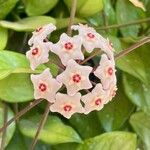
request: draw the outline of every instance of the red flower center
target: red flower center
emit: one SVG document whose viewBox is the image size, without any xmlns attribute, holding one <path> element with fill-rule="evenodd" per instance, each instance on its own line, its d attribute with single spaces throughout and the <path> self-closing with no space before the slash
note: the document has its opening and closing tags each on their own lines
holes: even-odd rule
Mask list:
<svg viewBox="0 0 150 150">
<path fill-rule="evenodd" d="M 81 76 L 78 74 L 74 74 L 76 75 L 73 75 L 72 79 L 75 83 L 79 83 L 81 80 Z"/>
<path fill-rule="evenodd" d="M 42 82 L 39 86 L 40 91 L 43 92 L 47 90 L 47 86 L 43 83 Z"/>
<path fill-rule="evenodd" d="M 110 76 L 113 74 L 113 70 L 112 67 L 109 67 L 107 71 Z"/>
<path fill-rule="evenodd" d="M 95 105 L 100 105 L 102 101 L 99 97 L 98 99 L 95 100 Z"/>
<path fill-rule="evenodd" d="M 71 111 L 72 107 L 71 105 L 65 105 L 64 107 L 64 111 L 67 112 Z"/>
<path fill-rule="evenodd" d="M 91 39 L 95 38 L 95 35 L 91 33 L 87 33 L 87 36 Z"/>
<path fill-rule="evenodd" d="M 32 51 L 32 55 L 34 55 L 34 56 L 38 54 L 39 50 L 38 48 L 34 48 Z"/>
<path fill-rule="evenodd" d="M 44 28 L 40 27 L 38 28 L 34 31 L 39 32 Z"/>
<path fill-rule="evenodd" d="M 70 42 L 68 42 L 64 44 L 65 49 L 67 50 L 71 50 L 73 48 L 73 44 Z"/>
</svg>

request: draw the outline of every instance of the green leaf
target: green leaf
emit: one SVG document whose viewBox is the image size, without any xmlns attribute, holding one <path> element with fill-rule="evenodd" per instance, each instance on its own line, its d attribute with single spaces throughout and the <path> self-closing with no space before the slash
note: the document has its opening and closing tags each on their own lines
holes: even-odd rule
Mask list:
<svg viewBox="0 0 150 150">
<path fill-rule="evenodd" d="M 130 62 L 131 63 L 130 66 L 132 65 L 136 73 L 139 72 L 141 72 L 141 74 L 146 74 L 143 76 L 145 76 L 143 80 L 139 80 L 133 77 L 128 75 L 129 74 L 125 74 L 124 77 L 123 82 L 124 80 L 124 86 L 126 94 L 130 99 L 130 100 L 138 106 L 143 110 L 145 111 L 149 111 L 150 109 L 150 100 L 149 102 L 150 96 L 150 82 L 149 78 L 150 74 L 150 62 L 149 55 L 150 57 L 149 45 L 145 45 L 138 49 L 132 54 L 134 55 L 138 55 L 138 59 L 136 60 L 131 59 Z M 140 66 L 140 62 L 141 63 L 143 67 Z M 132 62 L 136 62 L 137 63 L 132 63 Z M 138 65 L 139 63 L 139 67 Z"/>
<path fill-rule="evenodd" d="M 37 27 L 47 24 L 51 23 L 56 24 L 56 22 L 54 18 L 47 16 L 36 16 L 32 17 L 28 17 L 23 19 L 16 22 L 4 21 L 0 21 L 0 26 L 5 27 L 3 28 L 7 28 L 17 31 L 32 31 L 36 29 Z"/>
<path fill-rule="evenodd" d="M 150 85 L 148 84 L 146 85 L 141 82 L 141 81 L 130 75 L 126 74 L 124 74 L 123 77 L 124 87 L 126 95 L 127 95 L 132 102 L 143 110 L 146 111 L 150 111 L 150 91 L 149 93 L 150 89 Z"/>
<path fill-rule="evenodd" d="M 145 61 L 144 59 L 145 55 L 144 52 L 142 58 L 139 54 L 138 50 L 135 50 L 137 51 L 131 53 L 126 56 L 122 57 L 122 58 L 117 60 L 117 67 L 125 72 L 126 72 L 135 77 L 141 80 L 142 82 L 147 83 L 147 77 L 145 69 L 145 64 L 144 66 Z"/>
<path fill-rule="evenodd" d="M 26 0 L 25 3 L 25 9 L 26 13 L 30 16 L 35 16 L 42 15 L 46 13 L 52 9 L 57 4 L 58 0 L 43 0 L 45 1 L 41 0 Z"/>
<path fill-rule="evenodd" d="M 8 107 L 6 108 L 8 109 L 7 116 L 7 121 L 11 119 L 13 116 L 14 118 L 14 113 L 12 111 L 8 106 L 4 106 L 4 104 L 2 103 L 0 103 L 0 127 L 2 127 L 4 123 L 4 108 Z M 15 130 L 15 122 L 12 123 L 12 124 L 8 126 L 6 130 L 5 143 L 4 147 L 8 146 L 7 145 L 10 141 L 14 134 Z M 2 133 L 1 131 L 0 138 L 1 140 L 2 137 Z"/>
<path fill-rule="evenodd" d="M 44 69 L 45 67 L 43 65 L 36 70 L 37 71 L 32 71 L 30 68 L 29 63 L 26 57 L 25 56 L 25 55 L 14 52 L 8 51 L 0 51 L 0 80 L 6 77 L 12 73 L 41 73 Z"/>
<path fill-rule="evenodd" d="M 103 0 L 104 6 L 104 12 L 106 19 L 107 17 L 106 21 L 106 25 L 110 25 L 115 24 L 117 23 L 116 14 L 113 7 L 112 8 L 111 0 Z M 107 30 L 109 34 L 116 35 L 117 31 L 116 29 L 108 30 L 110 29 Z"/>
<path fill-rule="evenodd" d="M 108 132 L 110 133 L 105 133 L 99 136 L 86 140 L 85 141 L 84 143 L 79 146 L 78 150 L 135 150 L 136 148 L 136 135 L 128 132 Z"/>
<path fill-rule="evenodd" d="M 8 38 L 8 33 L 7 29 L 0 27 L 0 50 L 3 50 L 6 46 Z"/>
<path fill-rule="evenodd" d="M 57 17 L 56 22 L 57 29 L 61 29 L 67 27 L 68 25 L 69 18 L 58 18 Z M 78 18 L 75 18 L 74 20 L 74 24 L 81 23 L 86 23 L 86 20 Z"/>
<path fill-rule="evenodd" d="M 71 142 L 81 143 L 81 140 L 79 136 L 75 130 L 71 127 L 67 125 L 66 125 L 58 118 L 53 116 L 49 116 L 43 129 L 42 129 L 38 138 L 42 141 L 51 144 L 55 144 Z M 19 122 L 19 126 L 21 133 L 29 137 L 34 137 L 37 129 L 38 127 L 39 122 L 42 116 L 43 115 L 35 115 L 33 116 L 32 116 L 27 117 L 29 118 L 23 119 Z"/>
<path fill-rule="evenodd" d="M 0 98 L 8 102 L 13 102 L 11 103 L 18 102 L 23 102 L 32 100 L 34 98 L 33 95 L 33 88 L 32 83 L 31 83 L 29 74 L 13 74 L 1 80 L 0 81 Z"/>
<path fill-rule="evenodd" d="M 10 11 L 14 8 L 16 4 L 19 0 L 0 0 L 0 19 L 1 19 L 5 18 Z"/>
<path fill-rule="evenodd" d="M 22 135 L 17 128 L 16 130 L 13 137 L 10 142 L 6 148 L 6 150 L 20 150 L 21 147 L 21 150 L 27 150 L 27 145 L 26 147 L 25 142 Z"/>
<path fill-rule="evenodd" d="M 143 10 L 140 9 L 136 7 L 131 3 L 127 0 L 117 0 L 116 6 L 117 20 L 118 24 L 123 24 L 128 22 L 135 21 L 139 19 L 141 19 L 145 17 L 145 15 L 143 11 Z M 132 25 L 134 26 L 123 27 L 125 28 L 120 28 L 120 30 L 123 36 L 126 37 L 137 37 L 139 31 L 140 25 Z"/>
<path fill-rule="evenodd" d="M 86 139 L 84 138 L 89 138 L 97 135 L 101 133 L 101 127 L 100 122 L 98 122 L 98 118 L 96 113 L 94 112 L 93 112 L 88 115 L 80 114 L 76 114 L 72 116 L 70 120 L 69 120 L 71 124 L 78 132 L 82 137 L 82 138 Z M 96 122 L 98 123 L 94 123 L 95 122 Z"/>
<path fill-rule="evenodd" d="M 130 119 L 130 122 L 132 126 L 135 131 L 140 137 L 145 145 L 145 150 L 149 150 L 150 146 L 150 115 L 146 114 L 142 112 L 138 112 L 138 113 L 133 114 Z"/>
<path fill-rule="evenodd" d="M 101 111 L 97 112 L 98 115 L 101 122 L 102 126 L 107 132 L 110 131 L 116 130 L 121 128 L 127 120 L 134 109 L 134 105 L 130 102 L 128 98 L 125 94 L 123 90 L 122 84 L 121 83 L 118 87 L 118 89 L 116 97 L 114 97 L 112 101 L 106 105 L 104 107 Z M 120 81 L 117 82 L 120 83 Z"/>
<path fill-rule="evenodd" d="M 93 0 L 95 1 L 91 0 L 85 0 L 87 1 L 83 0 L 81 0 L 77 2 L 77 15 L 83 17 L 87 17 L 92 15 L 96 13 L 101 11 L 103 8 L 103 0 Z M 71 8 L 71 4 L 72 0 L 64 0 L 65 3 L 69 9 Z"/>
</svg>

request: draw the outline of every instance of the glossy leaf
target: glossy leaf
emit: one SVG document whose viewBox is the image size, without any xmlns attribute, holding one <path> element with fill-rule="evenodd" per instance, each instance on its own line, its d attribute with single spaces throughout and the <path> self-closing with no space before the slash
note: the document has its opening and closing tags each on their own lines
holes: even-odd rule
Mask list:
<svg viewBox="0 0 150 150">
<path fill-rule="evenodd" d="M 7 43 L 8 37 L 8 33 L 7 29 L 0 27 L 0 50 L 6 49 L 5 48 Z"/>
<path fill-rule="evenodd" d="M 95 1 L 91 0 L 85 0 L 87 1 L 83 0 L 79 0 L 81 1 L 78 1 L 77 6 L 77 15 L 81 16 L 82 17 L 87 17 L 92 15 L 102 10 L 103 8 L 103 0 L 93 0 Z M 69 9 L 71 8 L 71 4 L 72 0 L 64 0 L 65 4 L 67 5 Z"/>
<path fill-rule="evenodd" d="M 75 130 L 71 127 L 66 125 L 58 118 L 53 116 L 49 116 L 44 127 L 41 131 L 39 136 L 39 140 L 40 140 L 47 143 L 52 144 L 57 144 L 62 143 L 73 142 L 80 143 L 81 141 L 80 137 L 79 136 Z M 32 116 L 31 116 L 25 119 L 23 119 L 19 122 L 19 126 L 21 133 L 29 137 L 34 137 L 37 129 L 38 128 L 38 124 L 42 116 L 40 115 Z"/>
<path fill-rule="evenodd" d="M 5 18 L 10 11 L 14 8 L 16 4 L 19 0 L 1 0 L 0 3 L 0 19 L 1 19 Z"/>
<path fill-rule="evenodd" d="M 56 22 L 57 29 L 61 29 L 67 27 L 68 25 L 69 18 L 58 18 L 57 17 Z M 74 24 L 81 23 L 86 23 L 86 20 L 78 18 L 75 18 L 74 20 Z"/>
<path fill-rule="evenodd" d="M 144 13 L 141 9 L 137 8 L 131 3 L 127 0 L 117 0 L 116 10 L 117 16 L 117 20 L 118 24 L 123 24 L 128 22 L 135 21 L 135 20 L 144 18 Z M 130 36 L 131 37 L 137 37 L 137 36 L 139 32 L 140 25 L 132 25 L 134 26 L 123 27 L 125 28 L 120 28 L 120 30 L 123 36 L 126 37 Z"/>
<path fill-rule="evenodd" d="M 26 147 L 24 139 L 22 135 L 18 129 L 16 129 L 16 130 L 13 137 L 10 142 L 6 148 L 6 150 L 20 150 L 21 147 L 21 150 L 27 150 L 27 145 Z"/>
<path fill-rule="evenodd" d="M 93 138 L 86 140 L 85 141 L 83 144 L 81 144 L 77 150 L 135 150 L 136 148 L 136 135 L 132 133 L 126 132 L 108 132 L 110 133 L 105 133 Z"/>
<path fill-rule="evenodd" d="M 124 85 L 125 91 L 128 96 L 133 103 L 134 103 L 139 107 L 145 111 L 146 111 L 150 110 L 150 100 L 149 102 L 150 94 L 150 82 L 149 78 L 150 74 L 150 64 L 149 57 L 150 53 L 149 49 L 149 45 L 146 45 L 136 50 L 136 55 L 138 55 L 139 60 L 138 58 L 135 66 L 132 62 L 133 62 L 136 60 L 130 60 L 131 64 L 130 63 L 130 67 L 132 64 L 134 68 L 136 72 L 135 73 L 138 71 L 140 72 L 140 71 L 145 74 L 145 78 L 143 82 L 143 80 L 139 80 L 127 74 L 124 75 Z M 143 65 L 142 69 L 140 66 L 137 65 L 138 64 L 139 64 L 140 61 Z"/>
<path fill-rule="evenodd" d="M 128 98 L 125 94 L 123 90 L 123 89 L 122 85 L 119 85 L 118 88 L 117 94 L 110 103 L 106 104 L 102 110 L 98 112 L 97 113 L 101 122 L 102 126 L 107 132 L 110 131 L 116 130 L 121 128 L 127 120 L 133 111 L 134 109 L 134 105 L 130 102 Z M 117 81 L 120 82 L 122 81 Z"/>
<path fill-rule="evenodd" d="M 133 103 L 145 111 L 150 111 L 150 99 L 149 101 L 150 95 L 150 85 L 148 84 L 146 85 L 141 82 L 141 81 L 130 75 L 126 74 L 124 74 L 123 79 L 125 92 L 126 94 Z"/>
<path fill-rule="evenodd" d="M 5 27 L 3 28 L 7 28 L 17 31 L 32 31 L 36 29 L 37 27 L 47 24 L 51 23 L 55 24 L 56 23 L 54 18 L 47 16 L 36 16 L 32 17 L 28 17 L 20 20 L 16 22 L 4 21 L 0 21 L 0 26 Z"/>
<path fill-rule="evenodd" d="M 34 99 L 33 94 L 33 86 L 30 80 L 30 75 L 28 74 L 23 74 L 19 73 L 21 74 L 12 74 L 5 78 L 1 80 L 0 81 L 0 98 L 8 102 L 12 102 L 13 103 L 18 102 L 22 102 L 29 101 Z"/>
<path fill-rule="evenodd" d="M 89 138 L 97 135 L 101 133 L 102 129 L 101 128 L 100 122 L 98 122 L 98 118 L 96 113 L 94 112 L 91 113 L 87 115 L 81 114 L 76 114 L 72 116 L 70 120 L 69 120 L 71 124 L 78 132 L 82 137 L 82 138 L 86 139 L 84 138 Z M 95 123 L 96 122 L 98 123 Z"/>
<path fill-rule="evenodd" d="M 7 127 L 5 139 L 5 143 L 4 147 L 6 147 L 10 141 L 13 136 L 13 135 L 15 131 L 15 122 L 12 123 L 12 124 Z M 4 109 L 5 107 L 3 103 L 0 103 L 0 127 L 2 127 L 4 123 Z M 8 111 L 7 114 L 7 121 L 11 119 L 13 116 L 14 118 L 14 114 L 11 109 L 7 106 L 6 106 Z M 0 138 L 1 140 L 2 137 L 2 133 L 1 131 Z"/>
<path fill-rule="evenodd" d="M 139 55 L 138 50 L 137 49 L 136 51 L 131 53 L 126 56 L 122 57 L 122 58 L 117 60 L 117 67 L 125 72 L 130 73 L 128 74 L 132 75 L 137 78 L 141 80 L 142 82 L 147 83 L 147 77 L 144 62 L 145 64 L 144 56 L 145 58 L 145 56 L 144 52 L 142 57 L 140 56 Z"/>
<path fill-rule="evenodd" d="M 44 69 L 45 67 L 44 66 L 40 67 L 40 69 L 35 70 L 37 71 L 32 71 L 30 68 L 29 63 L 25 56 L 25 55 L 14 52 L 8 51 L 0 51 L 0 79 L 2 79 L 6 77 L 12 73 L 41 73 Z"/>
<path fill-rule="evenodd" d="M 132 126 L 135 131 L 140 137 L 145 145 L 145 150 L 149 150 L 150 146 L 150 115 L 148 114 L 146 114 L 142 112 L 138 112 L 138 113 L 133 114 L 130 119 L 130 122 Z"/>
<path fill-rule="evenodd" d="M 105 0 L 103 1 L 104 5 L 104 12 L 106 18 L 108 18 L 104 21 L 106 21 L 105 24 L 108 25 L 116 24 L 117 22 L 116 15 L 116 11 L 115 13 L 113 6 L 112 8 L 111 0 Z M 117 31 L 116 29 L 111 29 L 113 30 L 107 30 L 108 32 L 109 33 L 113 35 L 116 35 Z"/>
<path fill-rule="evenodd" d="M 35 16 L 42 15 L 48 12 L 49 11 L 57 4 L 58 0 L 43 0 L 45 1 L 41 0 L 26 0 L 25 3 L 25 9 L 26 13 L 30 16 Z"/>
</svg>

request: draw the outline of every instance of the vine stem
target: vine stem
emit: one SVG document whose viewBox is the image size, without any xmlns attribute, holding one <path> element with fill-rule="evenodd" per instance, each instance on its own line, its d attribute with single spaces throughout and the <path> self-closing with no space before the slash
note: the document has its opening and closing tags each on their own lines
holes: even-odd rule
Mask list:
<svg viewBox="0 0 150 150">
<path fill-rule="evenodd" d="M 147 23 L 145 22 L 150 22 L 150 18 L 147 18 L 143 19 L 130 22 L 123 24 L 118 24 L 110 25 L 102 27 L 96 27 L 97 30 L 103 30 L 117 28 L 121 28 L 134 25 L 138 24 Z"/>
<path fill-rule="evenodd" d="M 26 107 L 15 115 L 15 116 L 3 125 L 4 126 L 0 128 L 0 132 L 4 131 L 11 123 L 17 120 L 19 119 L 17 118 L 20 118 L 22 116 L 31 109 L 42 101 L 44 99 L 39 99 L 34 101 Z"/>
<path fill-rule="evenodd" d="M 40 121 L 37 131 L 33 140 L 31 146 L 30 150 L 34 150 L 35 148 L 35 146 L 38 140 L 38 135 L 39 137 L 40 132 L 43 128 L 46 122 L 50 109 L 49 108 L 51 104 L 51 103 L 48 102 L 47 106 L 43 115 Z"/>
<path fill-rule="evenodd" d="M 71 9 L 69 22 L 68 27 L 67 33 L 70 37 L 72 34 L 72 32 L 71 27 L 74 22 L 74 19 L 76 11 L 77 0 L 72 0 Z"/>
<path fill-rule="evenodd" d="M 6 130 L 8 128 L 6 128 L 3 130 L 2 137 L 0 150 L 4 150 L 5 144 Z M 6 104 L 4 104 L 4 112 L 3 110 L 4 118 L 4 124 L 6 124 L 8 117 L 8 108 Z"/>
<path fill-rule="evenodd" d="M 150 42 L 150 37 L 146 37 L 142 39 L 138 42 L 134 44 L 128 48 L 122 51 L 115 55 L 115 60 L 116 60 L 126 55 L 137 48 L 149 42 Z"/>
</svg>

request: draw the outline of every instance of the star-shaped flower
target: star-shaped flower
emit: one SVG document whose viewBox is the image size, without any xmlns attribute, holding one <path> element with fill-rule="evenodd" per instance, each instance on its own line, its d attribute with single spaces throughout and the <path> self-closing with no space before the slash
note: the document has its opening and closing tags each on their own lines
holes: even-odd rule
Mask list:
<svg viewBox="0 0 150 150">
<path fill-rule="evenodd" d="M 55 96 L 57 91 L 61 88 L 62 84 L 57 81 L 55 80 L 57 79 L 52 78 L 52 76 L 50 72 L 49 68 L 48 68 L 43 71 L 44 72 L 39 75 L 31 75 L 31 80 L 34 86 L 34 98 L 36 99 L 43 98 L 47 100 L 52 103 L 53 102 L 55 101 Z"/>
<path fill-rule="evenodd" d="M 109 88 L 111 82 L 114 82 L 112 83 L 116 84 L 116 80 L 115 71 L 116 71 L 114 67 L 114 62 L 113 62 L 110 60 L 108 58 L 106 54 L 103 54 L 101 57 L 100 64 L 96 70 L 94 72 L 95 76 L 96 76 L 101 80 L 103 87 L 105 90 Z"/>
<path fill-rule="evenodd" d="M 91 90 L 93 91 L 89 93 L 83 96 L 82 96 L 81 100 L 84 102 L 85 106 L 84 105 L 85 111 L 84 113 L 87 114 L 92 111 L 95 110 L 101 110 L 103 107 L 105 103 L 106 99 L 106 93 L 103 89 L 101 84 L 97 84 L 93 90 Z"/>
<path fill-rule="evenodd" d="M 86 25 L 78 24 L 80 25 L 74 25 L 73 24 L 72 29 L 77 30 L 78 30 L 80 36 L 82 37 L 83 41 L 83 46 L 85 47 L 86 51 L 90 53 L 96 48 L 100 48 L 100 44 L 101 46 L 105 40 L 101 35 L 96 32 L 94 28 L 90 27 L 89 27 Z"/>
<path fill-rule="evenodd" d="M 57 76 L 57 80 L 62 83 L 65 84 L 65 85 L 67 89 L 67 93 L 72 96 L 72 95 L 76 94 L 79 90 L 85 89 L 89 89 L 93 86 L 92 85 L 89 79 L 89 75 L 92 70 L 92 67 L 86 66 L 82 66 L 77 63 L 73 60 L 69 60 L 67 64 L 66 70 L 59 75 Z"/>
<path fill-rule="evenodd" d="M 39 65 L 47 62 L 50 60 L 48 59 L 49 55 L 50 47 L 52 47 L 52 43 L 50 42 L 44 42 L 36 41 L 34 44 L 26 54 L 26 57 L 29 59 L 31 68 L 33 70 L 35 70 L 38 65 L 39 67 Z"/>
<path fill-rule="evenodd" d="M 56 30 L 56 26 L 55 26 L 51 23 L 49 24 L 48 24 L 42 27 L 37 28 L 33 33 L 32 31 L 33 34 L 29 41 L 28 42 L 28 43 L 30 46 L 34 44 L 35 40 L 36 42 L 37 40 L 42 42 L 45 38 L 46 39 L 49 34 L 55 30 Z"/>
<path fill-rule="evenodd" d="M 59 39 L 58 43 L 54 44 L 52 48 L 52 52 L 58 55 L 62 62 L 62 64 L 66 66 L 68 61 L 71 59 L 77 60 L 75 59 L 82 60 L 84 59 L 84 56 L 81 50 L 82 40 L 80 37 L 80 36 L 69 37 L 67 34 L 63 33 L 60 37 L 60 41 Z"/>
<path fill-rule="evenodd" d="M 106 90 L 107 96 L 105 103 L 105 104 L 112 100 L 113 97 L 115 97 L 117 89 L 116 83 L 115 85 L 112 81 L 112 83 L 110 83 L 110 85 L 108 89 Z"/>
<path fill-rule="evenodd" d="M 55 103 L 50 106 L 50 110 L 53 112 L 58 112 L 64 116 L 65 117 L 69 119 L 73 114 L 79 112 L 77 113 L 82 113 L 84 112 L 84 108 L 82 106 L 80 102 L 81 95 L 80 93 L 76 93 L 74 96 L 70 96 L 66 94 L 57 93 L 56 95 L 56 99 Z"/>
</svg>

